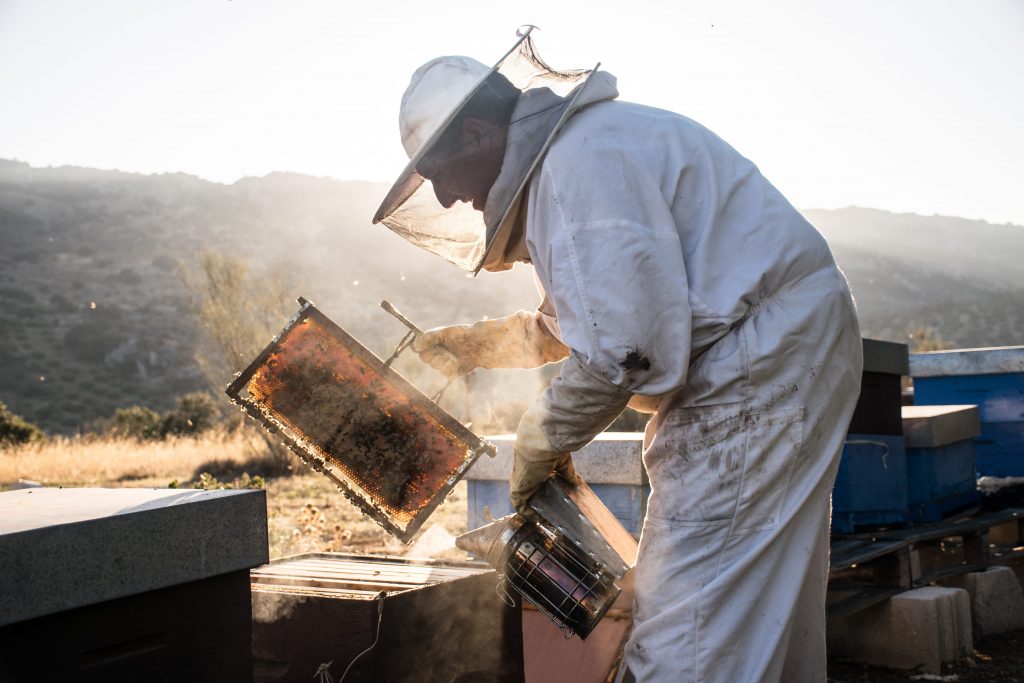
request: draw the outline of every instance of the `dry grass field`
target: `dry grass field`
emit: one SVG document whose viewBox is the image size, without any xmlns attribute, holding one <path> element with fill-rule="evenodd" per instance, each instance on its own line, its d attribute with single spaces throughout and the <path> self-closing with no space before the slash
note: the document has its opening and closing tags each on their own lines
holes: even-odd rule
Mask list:
<svg viewBox="0 0 1024 683">
<path fill-rule="evenodd" d="M 267 476 L 261 481 L 254 477 L 268 471 L 266 446 L 251 429 L 228 432 L 209 432 L 197 438 L 172 438 L 160 441 L 144 441 L 90 438 L 53 438 L 45 444 L 0 448 L 0 491 L 23 479 L 49 486 L 80 487 L 214 487 L 263 486 L 267 492 L 270 554 L 272 558 L 307 552 L 326 551 L 383 554 L 455 559 L 465 555 L 453 547 L 454 536 L 466 530 L 466 487 L 461 482 L 445 503 L 439 507 L 410 546 L 398 542 L 356 509 L 324 477 L 301 466 L 287 476 Z"/>
</svg>

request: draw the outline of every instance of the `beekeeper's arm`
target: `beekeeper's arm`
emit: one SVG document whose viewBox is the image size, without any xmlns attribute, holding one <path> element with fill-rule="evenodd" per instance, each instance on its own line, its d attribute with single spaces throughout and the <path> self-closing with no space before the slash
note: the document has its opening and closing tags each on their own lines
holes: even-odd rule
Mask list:
<svg viewBox="0 0 1024 683">
<path fill-rule="evenodd" d="M 416 337 L 411 347 L 423 360 L 448 377 L 464 375 L 478 368 L 532 368 L 561 360 L 568 355 L 568 348 L 553 335 L 550 323 L 539 309 L 533 312 L 521 311 L 504 318 L 480 321 L 470 325 L 455 325 L 428 330 Z"/>
<path fill-rule="evenodd" d="M 574 478 L 569 454 L 585 446 L 617 417 L 633 394 L 656 396 L 673 392 L 684 385 L 689 361 L 692 323 L 685 266 L 675 222 L 661 194 L 636 179 L 634 187 L 624 187 L 621 178 L 630 176 L 611 162 L 604 171 L 592 174 L 568 173 L 561 184 L 545 165 L 538 183 L 528 235 L 534 264 L 557 312 L 561 338 L 572 351 L 559 376 L 525 413 L 518 427 L 510 494 L 515 508 L 530 517 L 527 502 L 541 484 L 555 472 Z"/>
</svg>

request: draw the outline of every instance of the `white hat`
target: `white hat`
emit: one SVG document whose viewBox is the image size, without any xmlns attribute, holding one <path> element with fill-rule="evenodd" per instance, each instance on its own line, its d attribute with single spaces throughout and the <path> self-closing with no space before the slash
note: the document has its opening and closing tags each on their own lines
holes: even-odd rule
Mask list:
<svg viewBox="0 0 1024 683">
<path fill-rule="evenodd" d="M 399 116 L 399 123 L 402 142 L 407 154 L 411 158 L 473 90 L 487 77 L 492 69 L 471 58 L 462 56 L 442 56 L 428 62 L 415 71 L 403 96 Z"/>
</svg>

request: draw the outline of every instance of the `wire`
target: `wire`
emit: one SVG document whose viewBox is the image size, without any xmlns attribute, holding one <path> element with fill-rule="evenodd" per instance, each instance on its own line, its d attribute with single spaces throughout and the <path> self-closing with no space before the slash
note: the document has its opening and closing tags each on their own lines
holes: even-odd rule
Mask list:
<svg viewBox="0 0 1024 683">
<path fill-rule="evenodd" d="M 351 667 L 364 655 L 371 651 L 376 645 L 379 639 L 384 601 L 386 593 L 382 591 L 378 594 L 378 616 L 374 641 L 370 646 L 360 653 L 351 661 L 338 681 L 338 683 L 343 683 Z"/>
<path fill-rule="evenodd" d="M 844 441 L 844 445 L 865 445 L 881 447 L 883 450 L 881 461 L 884 469 L 888 468 L 887 463 L 887 459 L 891 451 L 891 447 L 886 443 L 881 441 L 865 439 L 853 439 Z"/>
</svg>

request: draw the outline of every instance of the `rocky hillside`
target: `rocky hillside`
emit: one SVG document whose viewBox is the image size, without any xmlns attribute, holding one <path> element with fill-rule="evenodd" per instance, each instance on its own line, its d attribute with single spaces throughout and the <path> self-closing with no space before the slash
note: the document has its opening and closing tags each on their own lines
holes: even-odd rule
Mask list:
<svg viewBox="0 0 1024 683">
<path fill-rule="evenodd" d="M 405 330 L 376 306 L 387 297 L 423 327 L 502 314 L 537 304 L 529 268 L 474 279 L 433 256 L 422 253 L 369 220 L 387 187 L 280 173 L 224 185 L 181 174 L 147 176 L 77 168 L 34 169 L 22 163 L 0 160 L 0 401 L 49 430 L 67 432 L 118 407 L 137 403 L 165 410 L 180 393 L 208 386 L 194 360 L 204 336 L 192 311 L 183 278 L 204 249 L 232 256 L 258 275 L 287 279 L 288 299 L 303 294 L 377 353 L 386 354 Z M 1024 228 L 942 217 L 926 217 L 854 208 L 805 212 L 826 235 L 852 284 L 866 335 L 902 340 L 911 326 L 931 326 L 953 346 L 1024 344 Z"/>
</svg>

